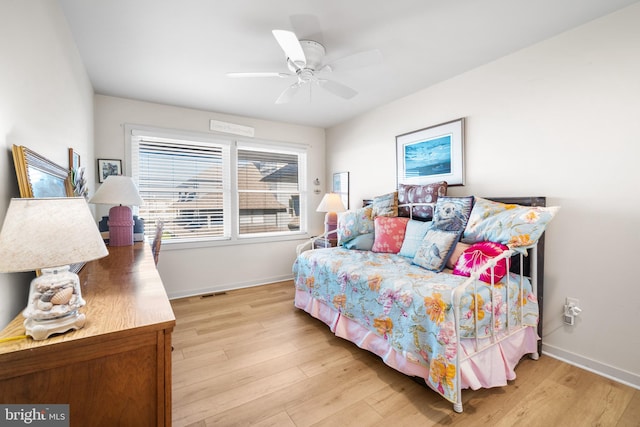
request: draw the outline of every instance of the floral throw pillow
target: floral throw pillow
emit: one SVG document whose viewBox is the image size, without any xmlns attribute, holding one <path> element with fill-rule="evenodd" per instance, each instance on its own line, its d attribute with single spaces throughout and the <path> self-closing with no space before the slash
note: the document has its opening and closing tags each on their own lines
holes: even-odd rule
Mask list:
<svg viewBox="0 0 640 427">
<path fill-rule="evenodd" d="M 461 254 L 456 263 L 453 270 L 453 274 L 463 276 L 469 277 L 472 273 L 477 271 L 491 259 L 496 257 L 504 252 L 508 247 L 499 243 L 485 241 L 476 243 L 470 246 Z M 494 283 L 498 283 L 507 274 L 509 267 L 509 263 L 508 259 L 502 259 L 498 261 L 493 269 Z M 486 283 L 491 283 L 491 269 L 481 273 L 478 279 Z"/>
<path fill-rule="evenodd" d="M 355 238 L 360 235 L 371 233 L 374 231 L 374 222 L 372 218 L 372 211 L 371 207 L 366 207 L 339 213 L 338 214 L 337 234 L 338 240 L 338 244 L 343 244 Z"/>
<path fill-rule="evenodd" d="M 374 241 L 372 249 L 373 252 L 392 253 L 397 254 L 401 249 L 404 239 L 407 224 L 409 220 L 408 218 L 396 217 L 376 217 L 374 221 L 375 225 L 374 237 Z"/>
<path fill-rule="evenodd" d="M 439 197 L 436 203 L 436 209 L 433 220 L 435 228 L 442 230 L 462 232 L 465 228 L 469 219 L 472 209 L 474 201 L 474 196 L 460 197 L 453 197 L 446 196 Z"/>
<path fill-rule="evenodd" d="M 441 230 L 433 228 L 426 232 L 425 237 L 416 252 L 413 263 L 432 271 L 439 272 L 443 270 L 449 257 L 459 238 L 461 232 Z"/>
<path fill-rule="evenodd" d="M 506 204 L 477 197 L 462 238 L 463 243 L 474 243 L 482 241 L 498 242 L 513 248 L 535 245 L 539 239 L 549 223 L 559 211 L 560 207 L 534 207 L 511 204 Z"/>
</svg>

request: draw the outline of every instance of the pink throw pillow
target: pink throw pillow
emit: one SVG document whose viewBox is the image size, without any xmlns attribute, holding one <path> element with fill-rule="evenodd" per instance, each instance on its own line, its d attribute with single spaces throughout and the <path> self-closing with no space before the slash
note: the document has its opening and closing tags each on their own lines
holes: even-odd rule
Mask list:
<svg viewBox="0 0 640 427">
<path fill-rule="evenodd" d="M 474 244 L 465 249 L 457 261 L 453 270 L 453 274 L 468 277 L 491 259 L 499 255 L 509 248 L 502 244 L 493 242 L 483 241 Z M 509 264 L 507 259 L 503 259 L 498 261 L 494 269 L 494 283 L 498 283 L 507 273 L 509 268 Z M 491 268 L 480 275 L 479 280 L 487 283 L 491 283 Z"/>
<path fill-rule="evenodd" d="M 404 239 L 406 229 L 409 218 L 403 217 L 383 217 L 379 216 L 375 218 L 374 225 L 374 243 L 372 249 L 373 252 L 391 253 L 397 254 L 401 249 Z"/>
</svg>

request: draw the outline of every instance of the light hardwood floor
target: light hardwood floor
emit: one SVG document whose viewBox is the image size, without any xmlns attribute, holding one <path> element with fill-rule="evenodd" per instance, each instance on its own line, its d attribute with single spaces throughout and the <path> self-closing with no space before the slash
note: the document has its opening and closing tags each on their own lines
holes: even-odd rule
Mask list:
<svg viewBox="0 0 640 427">
<path fill-rule="evenodd" d="M 454 413 L 451 404 L 432 391 L 386 366 L 379 358 L 332 334 L 327 326 L 293 307 L 293 284 L 291 281 L 233 291 L 221 295 L 187 298 L 171 301 L 177 321 L 173 336 L 173 426 L 425 426 L 436 425 L 471 426 L 640 426 L 640 391 L 545 356 L 536 361 L 523 359 L 516 369 L 517 378 L 506 387 L 474 391 L 463 390 L 464 413 Z"/>
</svg>

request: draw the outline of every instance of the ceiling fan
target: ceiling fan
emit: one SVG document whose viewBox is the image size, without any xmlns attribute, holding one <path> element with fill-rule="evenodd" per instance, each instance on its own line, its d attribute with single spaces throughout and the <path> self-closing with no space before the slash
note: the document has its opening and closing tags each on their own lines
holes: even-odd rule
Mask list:
<svg viewBox="0 0 640 427">
<path fill-rule="evenodd" d="M 294 32 L 286 30 L 273 30 L 272 32 L 276 40 L 286 55 L 286 63 L 290 72 L 239 72 L 227 73 L 228 77 L 236 78 L 249 77 L 276 77 L 283 78 L 296 77 L 297 81 L 285 89 L 276 100 L 276 104 L 282 104 L 290 102 L 301 87 L 313 83 L 333 94 L 344 99 L 352 99 L 358 92 L 354 89 L 341 83 L 318 76 L 318 74 L 340 70 L 351 69 L 375 64 L 381 62 L 382 58 L 380 51 L 376 50 L 365 51 L 339 59 L 331 63 L 325 63 L 325 48 L 321 43 L 311 40 L 299 40 Z"/>
</svg>

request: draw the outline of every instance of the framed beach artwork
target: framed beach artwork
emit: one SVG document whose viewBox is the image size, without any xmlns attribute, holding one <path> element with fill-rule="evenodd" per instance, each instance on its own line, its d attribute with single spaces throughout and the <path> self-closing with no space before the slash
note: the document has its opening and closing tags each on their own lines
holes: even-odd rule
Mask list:
<svg viewBox="0 0 640 427">
<path fill-rule="evenodd" d="M 419 185 L 442 181 L 446 181 L 449 186 L 464 186 L 464 117 L 456 120 L 430 127 L 410 132 L 396 137 L 397 163 L 397 184 L 415 184 Z"/>
</svg>

